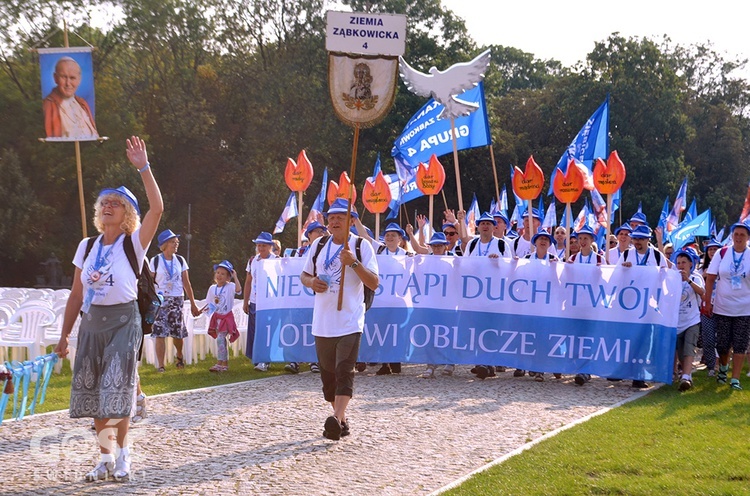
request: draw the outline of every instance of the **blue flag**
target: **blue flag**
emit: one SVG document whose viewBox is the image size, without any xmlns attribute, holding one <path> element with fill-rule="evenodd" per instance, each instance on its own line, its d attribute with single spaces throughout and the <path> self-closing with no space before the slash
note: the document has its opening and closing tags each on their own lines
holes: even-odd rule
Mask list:
<svg viewBox="0 0 750 496">
<path fill-rule="evenodd" d="M 508 212 L 508 202 L 506 186 L 504 184 L 500 196 L 500 201 L 498 206 L 498 210 L 507 218 Z"/>
<path fill-rule="evenodd" d="M 685 178 L 682 183 L 679 189 L 672 209 L 666 219 L 666 230 L 670 232 L 676 229 L 680 223 L 680 215 L 686 210 L 687 196 L 687 178 Z"/>
<path fill-rule="evenodd" d="M 667 218 L 669 214 L 669 198 L 667 197 L 664 202 L 663 206 L 657 226 L 657 228 L 661 228 L 662 232 L 662 242 L 665 242 L 667 238 L 667 231 L 666 227 L 667 225 Z M 641 207 L 639 206 L 639 212 Z"/>
<path fill-rule="evenodd" d="M 297 204 L 294 192 L 292 192 L 289 197 L 287 201 L 280 217 L 277 221 L 275 226 L 274 233 L 275 234 L 281 233 L 283 231 L 286 224 L 290 219 L 295 217 L 298 215 L 298 211 Z"/>
<path fill-rule="evenodd" d="M 325 208 L 326 195 L 327 193 L 328 177 L 327 166 L 323 173 L 321 189 L 318 196 L 316 198 L 305 222 L 305 226 L 306 225 L 316 220 L 317 214 L 322 214 Z"/>
<path fill-rule="evenodd" d="M 707 236 L 710 234 L 711 214 L 711 210 L 708 209 L 690 221 L 682 225 L 678 228 L 671 232 L 669 238 L 673 245 L 675 250 L 679 250 L 689 242 L 694 236 Z"/>
<path fill-rule="evenodd" d="M 697 217 L 697 205 L 696 200 L 694 197 L 693 199 L 690 206 L 687 211 L 683 220 L 683 222 L 687 222 Z"/>
<path fill-rule="evenodd" d="M 574 159 L 584 164 L 591 172 L 596 158 L 607 159 L 609 152 L 609 136 L 608 132 L 609 120 L 609 94 L 606 99 L 587 121 L 562 155 L 552 173 L 548 195 L 553 195 L 553 189 L 554 179 L 558 168 L 565 174 L 570 160 Z M 619 190 L 613 200 L 619 207 Z"/>
<path fill-rule="evenodd" d="M 450 120 L 444 119 L 438 120 L 437 117 L 445 107 L 431 99 L 412 117 L 396 140 L 391 152 L 396 164 L 396 169 L 402 184 L 401 203 L 405 203 L 423 195 L 416 186 L 415 177 L 417 168 L 420 162 L 427 163 L 432 154 L 440 156 L 453 152 Z M 461 100 L 478 104 L 479 108 L 469 115 L 455 119 L 456 149 L 460 150 L 489 145 L 491 141 L 482 82 L 477 87 L 467 91 L 460 95 Z"/>
</svg>

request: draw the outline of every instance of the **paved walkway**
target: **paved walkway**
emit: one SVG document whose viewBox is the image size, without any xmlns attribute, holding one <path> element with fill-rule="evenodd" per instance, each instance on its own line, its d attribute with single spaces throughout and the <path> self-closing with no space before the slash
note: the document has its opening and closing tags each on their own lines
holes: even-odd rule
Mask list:
<svg viewBox="0 0 750 496">
<path fill-rule="evenodd" d="M 29 417 L 20 422 L 4 422 L 0 428 L 0 494 L 213 494 L 376 495 L 427 494 L 552 430 L 634 395 L 629 381 L 614 383 L 597 378 L 583 387 L 574 386 L 571 375 L 557 381 L 548 373 L 545 382 L 537 383 L 528 377 L 514 379 L 509 371 L 484 381 L 474 380 L 467 366 L 459 366 L 454 377 L 418 378 L 423 366 L 405 366 L 402 375 L 376 376 L 372 367 L 355 379 L 355 395 L 349 413 L 352 435 L 337 442 L 322 438 L 322 425 L 331 408 L 323 402 L 319 376 L 304 373 L 149 398 L 149 417 L 132 429 L 134 479 L 128 483 L 80 481 L 97 461 L 94 435 L 85 419 L 70 420 L 66 411 Z"/>
</svg>

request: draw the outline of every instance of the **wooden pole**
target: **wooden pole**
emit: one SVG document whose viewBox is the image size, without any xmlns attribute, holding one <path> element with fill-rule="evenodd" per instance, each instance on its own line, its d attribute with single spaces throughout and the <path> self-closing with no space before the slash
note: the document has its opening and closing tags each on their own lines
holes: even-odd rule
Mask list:
<svg viewBox="0 0 750 496">
<path fill-rule="evenodd" d="M 566 219 L 567 230 L 566 231 L 566 242 L 565 257 L 567 262 L 570 255 L 570 236 L 572 228 L 571 209 L 571 203 L 566 203 L 565 213 Z"/>
<path fill-rule="evenodd" d="M 346 229 L 347 237 L 344 243 L 348 243 L 348 235 L 350 228 L 352 204 L 353 193 L 356 169 L 356 162 L 359 134 L 359 125 L 357 122 L 354 127 L 354 133 L 352 154 L 350 176 L 350 185 L 347 197 L 348 201 L 346 221 Z M 343 301 L 344 285 L 346 271 L 346 267 L 342 265 L 337 308 L 338 312 L 342 310 Z"/>
<path fill-rule="evenodd" d="M 490 143 L 489 147 L 492 166 L 493 170 L 494 180 L 496 192 L 496 200 L 498 211 L 500 208 L 500 203 L 499 184 L 496 166 L 494 155 L 493 147 L 491 143 Z"/>
<path fill-rule="evenodd" d="M 379 240 L 380 232 L 380 213 L 376 213 L 375 216 L 376 217 L 375 222 L 375 240 Z"/>
<path fill-rule="evenodd" d="M 606 221 L 607 226 L 606 228 L 605 249 L 605 260 L 608 265 L 610 264 L 609 259 L 609 239 L 611 228 L 610 224 L 612 203 L 613 201 L 612 194 L 608 194 L 607 197 L 606 215 L 607 217 Z"/>
<path fill-rule="evenodd" d="M 82 176 L 82 167 L 80 145 L 79 141 L 75 141 L 76 166 L 77 172 L 79 195 L 79 199 L 81 215 L 82 229 L 83 237 L 87 238 L 87 228 L 85 206 Z"/>
<path fill-rule="evenodd" d="M 428 220 L 429 224 L 428 233 L 428 243 L 433 233 L 433 213 L 434 195 L 429 195 L 429 215 Z"/>
<path fill-rule="evenodd" d="M 451 118 L 451 133 L 453 148 L 454 165 L 455 169 L 458 201 L 458 211 L 463 211 L 462 192 L 460 178 L 460 172 L 457 149 L 457 142 L 455 134 L 455 118 Z"/>
<path fill-rule="evenodd" d="M 446 198 L 444 190 L 445 189 L 441 190 L 441 194 L 443 199 L 444 205 L 446 212 L 448 209 L 448 207 Z"/>
<path fill-rule="evenodd" d="M 302 237 L 302 209 L 303 205 L 302 192 L 298 191 L 298 212 L 297 219 L 298 217 L 297 225 L 298 223 L 297 248 L 301 247 Z"/>
</svg>

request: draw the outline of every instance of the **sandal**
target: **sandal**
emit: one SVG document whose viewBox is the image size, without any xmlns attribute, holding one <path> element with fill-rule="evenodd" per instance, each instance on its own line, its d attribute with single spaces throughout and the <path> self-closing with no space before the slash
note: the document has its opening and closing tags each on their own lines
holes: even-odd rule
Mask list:
<svg viewBox="0 0 750 496">
<path fill-rule="evenodd" d="M 176 363 L 175 365 L 177 369 L 183 369 L 185 365 L 184 362 L 184 357 L 176 357 Z"/>
<path fill-rule="evenodd" d="M 163 367 L 159 367 L 157 370 L 158 373 L 163 373 L 165 372 L 165 368 Z"/>
</svg>

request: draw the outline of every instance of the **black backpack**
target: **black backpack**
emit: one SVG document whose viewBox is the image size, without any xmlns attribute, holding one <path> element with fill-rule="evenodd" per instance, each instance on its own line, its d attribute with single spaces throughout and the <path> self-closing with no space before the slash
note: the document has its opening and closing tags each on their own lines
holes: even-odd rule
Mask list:
<svg viewBox="0 0 750 496">
<path fill-rule="evenodd" d="M 654 256 L 656 263 L 657 266 L 660 266 L 661 262 L 661 252 L 657 249 L 653 249 Z M 623 252 L 622 259 L 623 262 L 626 262 L 628 257 L 629 250 L 625 250 L 627 251 Z"/>
<path fill-rule="evenodd" d="M 152 330 L 152 326 L 158 311 L 163 301 L 163 297 L 156 291 L 156 282 L 145 259 L 140 272 L 137 263 L 132 239 L 130 235 L 126 235 L 123 241 L 123 247 L 128 260 L 135 275 L 138 281 L 137 286 L 137 299 L 139 310 L 141 317 L 141 325 L 143 334 L 151 334 Z M 93 247 L 97 237 L 88 237 L 87 245 L 84 256 L 84 261 Z"/>
<path fill-rule="evenodd" d="M 318 256 L 322 250 L 323 246 L 328 242 L 331 237 L 330 235 L 321 238 L 314 253 L 312 258 L 313 270 L 313 277 L 317 275 L 316 261 Z M 374 300 L 374 291 L 363 284 L 364 288 L 364 295 L 365 311 L 370 309 Z M 361 248 L 362 238 L 358 237 L 356 241 L 355 250 L 356 257 L 359 262 L 362 263 Z"/>
<path fill-rule="evenodd" d="M 471 240 L 468 246 L 468 255 L 472 254 L 478 243 L 480 238 L 477 237 Z M 505 243 L 503 239 L 497 237 L 498 245 L 498 249 L 501 255 L 503 255 L 505 251 Z"/>
</svg>

